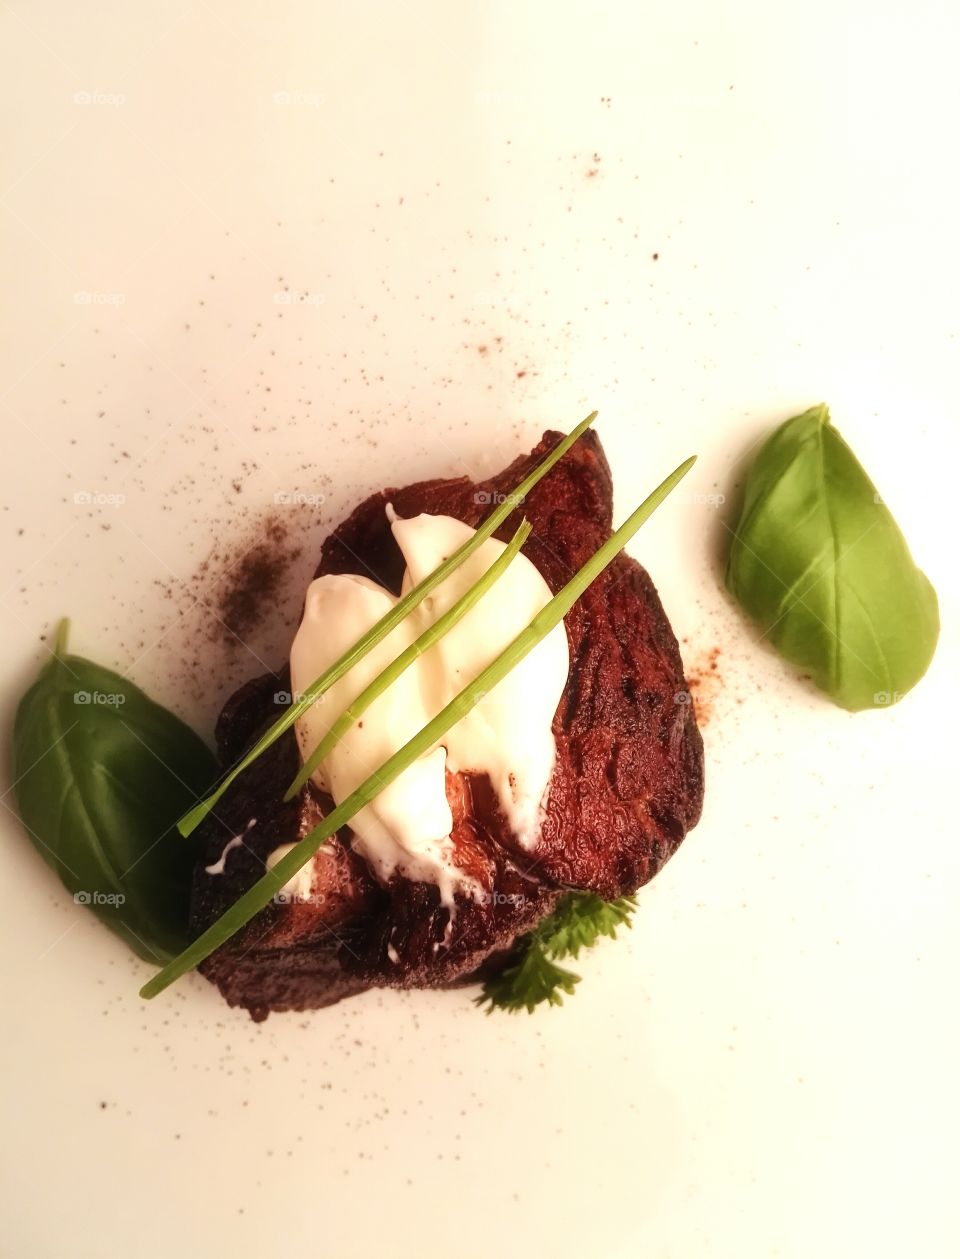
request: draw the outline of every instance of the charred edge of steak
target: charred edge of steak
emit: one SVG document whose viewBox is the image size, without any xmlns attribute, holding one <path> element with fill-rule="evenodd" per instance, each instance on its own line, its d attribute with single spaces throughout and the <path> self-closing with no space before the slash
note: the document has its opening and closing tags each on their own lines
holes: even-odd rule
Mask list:
<svg viewBox="0 0 960 1259">
<path fill-rule="evenodd" d="M 570 675 L 552 727 L 558 751 L 540 841 L 533 853 L 521 847 L 507 825 L 487 777 L 476 774 L 447 775 L 456 860 L 487 889 L 480 900 L 458 897 L 452 919 L 435 886 L 395 877 L 382 887 L 350 846 L 351 831 L 345 827 L 321 851 L 311 902 L 269 906 L 200 967 L 230 1003 L 247 1007 L 256 1019 L 270 1010 L 319 1008 L 371 986 L 428 987 L 459 985 L 504 964 L 516 939 L 551 911 L 563 889 L 584 889 L 611 898 L 635 891 L 659 870 L 699 818 L 703 791 L 703 749 L 691 707 L 675 700 L 686 690 L 679 649 L 650 578 L 636 561 L 621 555 L 579 600 L 565 621 L 571 657 Z M 233 784 L 198 833 L 203 852 L 194 881 L 191 921 L 198 934 L 263 873 L 265 857 L 275 848 L 304 836 L 333 804 L 309 785 L 288 805 L 281 798 L 299 763 L 295 735 L 289 730 Z M 325 541 L 317 574 L 364 572 L 397 594 L 405 567 L 383 509 L 389 501 L 400 518 L 424 512 L 454 516 L 475 528 L 561 438 L 548 432 L 536 448 L 488 481 L 434 480 L 371 495 Z M 534 528 L 524 550 L 555 593 L 611 534 L 613 481 L 598 438 L 589 431 L 532 491 L 521 509 Z M 254 680 L 233 694 L 216 727 L 222 764 L 231 765 L 277 715 L 274 692 L 290 683 L 287 674 Z M 240 833 L 244 843 L 229 854 L 224 875 L 207 874 L 230 838 Z M 494 535 L 506 542 L 520 523 L 517 510 Z"/>
</svg>

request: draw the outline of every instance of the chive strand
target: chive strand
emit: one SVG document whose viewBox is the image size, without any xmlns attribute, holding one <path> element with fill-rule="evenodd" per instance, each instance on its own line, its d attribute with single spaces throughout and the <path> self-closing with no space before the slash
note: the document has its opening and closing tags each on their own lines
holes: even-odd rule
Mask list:
<svg viewBox="0 0 960 1259">
<path fill-rule="evenodd" d="M 524 520 L 503 552 L 462 597 L 431 625 L 362 690 L 335 721 L 304 763 L 284 796 L 285 803 L 294 798 L 321 762 L 376 699 L 388 689 L 411 665 L 454 627 L 504 573 L 530 534 L 531 524 Z"/>
<path fill-rule="evenodd" d="M 140 996 L 149 1000 L 208 957 L 250 921 L 315 854 L 324 843 L 431 747 L 487 695 L 562 619 L 585 590 L 615 558 L 630 539 L 684 477 L 696 461 L 694 455 L 674 470 L 606 541 L 520 634 L 466 687 L 429 722 L 359 786 L 178 956 L 154 975 L 141 989 Z"/>
<path fill-rule="evenodd" d="M 446 560 L 412 589 L 378 622 L 359 639 L 347 652 L 308 687 L 269 728 L 226 775 L 212 793 L 192 807 L 177 823 L 181 836 L 189 836 L 211 811 L 238 776 L 292 726 L 314 702 L 396 627 L 438 585 L 455 570 L 495 531 L 536 485 L 592 424 L 598 414 L 595 410 L 561 440 L 536 468 L 500 503 L 469 539 Z"/>
</svg>

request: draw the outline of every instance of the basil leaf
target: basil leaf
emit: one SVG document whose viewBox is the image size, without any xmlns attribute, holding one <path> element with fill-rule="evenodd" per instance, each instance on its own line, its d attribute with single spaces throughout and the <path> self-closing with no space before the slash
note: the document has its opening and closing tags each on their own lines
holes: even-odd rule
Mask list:
<svg viewBox="0 0 960 1259">
<path fill-rule="evenodd" d="M 66 625 L 61 623 L 55 654 L 20 701 L 15 718 L 13 749 L 14 790 L 20 815 L 37 849 L 79 903 L 87 905 L 144 960 L 170 959 L 186 945 L 189 892 L 195 853 L 176 831 L 177 818 L 209 788 L 218 771 L 213 755 L 196 734 L 127 679 L 84 658 L 65 654 Z"/>
<path fill-rule="evenodd" d="M 725 585 L 784 657 L 806 672 L 838 705 L 853 711 L 895 703 L 920 680 L 931 662 L 939 634 L 938 602 L 933 586 L 914 563 L 902 533 L 857 458 L 832 425 L 826 405 L 819 405 L 781 425 L 762 446 L 747 474 L 741 516 L 731 542 Z"/>
</svg>

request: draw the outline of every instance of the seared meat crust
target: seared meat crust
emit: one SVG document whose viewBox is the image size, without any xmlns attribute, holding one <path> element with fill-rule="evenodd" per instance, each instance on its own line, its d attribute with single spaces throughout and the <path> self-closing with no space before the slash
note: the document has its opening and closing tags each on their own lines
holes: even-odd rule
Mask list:
<svg viewBox="0 0 960 1259">
<path fill-rule="evenodd" d="M 441 986 L 462 982 L 550 911 L 563 888 L 592 890 L 609 899 L 635 890 L 655 875 L 699 818 L 703 792 L 703 747 L 686 690 L 678 647 L 651 580 L 637 561 L 622 555 L 587 591 L 565 620 L 572 664 L 553 727 L 558 751 L 540 841 L 530 852 L 510 832 L 485 774 L 446 775 L 456 861 L 482 884 L 481 899 L 458 898 L 452 918 L 434 886 L 396 877 L 382 888 L 351 849 L 349 827 L 326 846 L 310 903 L 271 905 L 201 967 L 228 1000 L 263 1018 L 268 1010 L 321 1007 L 369 986 Z M 268 852 L 305 834 L 332 803 L 309 785 L 296 801 L 283 805 L 282 796 L 299 763 L 295 740 L 289 731 L 234 784 L 202 829 L 203 859 L 196 870 L 192 923 L 198 933 L 261 874 Z M 433 480 L 371 495 L 325 541 L 317 574 L 363 572 L 398 593 L 404 564 L 391 533 L 384 506 L 390 501 L 399 517 L 446 513 L 476 527 L 561 438 L 552 431 L 528 454 L 488 481 Z M 589 430 L 529 495 L 521 510 L 534 527 L 524 550 L 555 593 L 612 532 L 612 480 L 598 437 Z M 249 682 L 228 701 L 217 727 L 218 750 L 224 765 L 232 763 L 278 713 L 274 695 L 290 687 L 285 674 Z M 243 845 L 228 854 L 224 875 L 207 874 L 232 836 L 243 833 Z M 495 535 L 506 542 L 520 522 L 516 511 Z"/>
</svg>

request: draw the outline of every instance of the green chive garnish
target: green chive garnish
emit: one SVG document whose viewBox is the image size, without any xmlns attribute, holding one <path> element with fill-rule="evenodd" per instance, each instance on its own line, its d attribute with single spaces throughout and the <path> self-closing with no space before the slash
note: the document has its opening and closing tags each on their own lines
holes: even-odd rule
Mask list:
<svg viewBox="0 0 960 1259">
<path fill-rule="evenodd" d="M 320 763 L 332 750 L 353 724 L 369 707 L 418 658 L 454 627 L 500 577 L 514 558 L 529 535 L 532 526 L 525 519 L 503 552 L 496 560 L 456 603 L 388 665 L 350 704 L 331 726 L 302 767 L 284 796 L 285 802 L 294 798 Z"/>
<path fill-rule="evenodd" d="M 215 790 L 186 813 L 177 824 L 181 836 L 189 836 L 210 812 L 236 778 L 280 737 L 316 700 L 397 626 L 438 585 L 464 562 L 497 529 L 535 485 L 539 482 L 590 426 L 598 415 L 595 410 L 555 447 L 546 457 L 504 500 L 477 529 L 474 535 L 431 573 L 414 587 L 337 661 L 310 685 L 304 693 L 294 701 L 229 772 Z"/>
<path fill-rule="evenodd" d="M 475 679 L 299 842 L 189 946 L 148 981 L 139 992 L 144 999 L 152 998 L 208 957 L 269 904 L 273 897 L 316 853 L 323 844 L 422 755 L 427 752 L 500 681 L 558 624 L 586 589 L 614 559 L 625 545 L 692 467 L 696 459 L 692 456 L 671 473 L 515 638 Z"/>
</svg>

